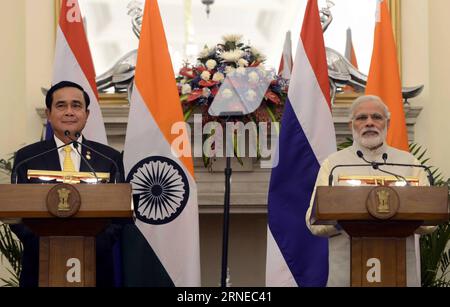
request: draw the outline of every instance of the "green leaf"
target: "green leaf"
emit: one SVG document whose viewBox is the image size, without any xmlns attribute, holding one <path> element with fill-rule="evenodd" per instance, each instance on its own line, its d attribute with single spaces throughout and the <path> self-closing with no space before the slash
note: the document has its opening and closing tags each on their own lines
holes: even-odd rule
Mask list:
<svg viewBox="0 0 450 307">
<path fill-rule="evenodd" d="M 239 149 L 238 138 L 237 133 L 234 133 L 233 138 L 233 147 L 235 156 L 240 165 L 243 166 L 243 161 L 240 154 Z"/>
<path fill-rule="evenodd" d="M 184 114 L 184 120 L 185 122 L 189 119 L 193 112 L 194 108 L 193 106 L 189 108 Z"/>
<path fill-rule="evenodd" d="M 422 160 L 424 156 L 427 151 L 428 150 L 424 150 L 417 158 L 420 162 Z"/>
<path fill-rule="evenodd" d="M 21 270 L 21 262 L 23 251 L 22 243 L 15 238 L 8 225 L 4 224 L 0 224 L 0 251 L 2 259 L 8 261 L 14 271 L 9 271 L 12 277 L 8 280 L 2 280 L 6 286 L 18 286 L 18 282 Z"/>
<path fill-rule="evenodd" d="M 447 245 L 450 239 L 450 224 L 448 222 L 437 226 L 435 231 L 430 234 L 421 236 L 420 240 L 421 260 L 422 287 L 446 287 L 450 286 L 450 282 L 446 281 L 446 276 L 449 272 L 450 260 L 450 251 L 447 250 Z M 410 146 L 410 152 L 418 159 L 421 164 L 426 166 L 430 159 L 425 157 L 428 150 L 424 148 L 416 143 L 412 143 Z M 436 186 L 441 186 L 449 183 L 444 181 L 441 173 L 438 168 L 430 166 L 432 176 Z"/>
<path fill-rule="evenodd" d="M 203 163 L 205 168 L 209 169 L 211 171 L 212 164 L 211 153 L 211 148 L 207 148 L 208 151 L 206 156 L 205 149 L 206 148 L 202 148 L 202 157 Z M 210 134 L 203 135 L 203 140 L 202 144 L 209 138 L 215 134 L 215 129 L 213 129 Z"/>
<path fill-rule="evenodd" d="M 340 150 L 350 147 L 353 143 L 353 139 L 349 137 L 347 137 L 345 141 L 337 145 L 339 151 Z"/>
<path fill-rule="evenodd" d="M 266 105 L 266 109 L 268 114 L 270 118 L 273 123 L 277 122 L 276 116 L 275 115 L 273 111 L 269 105 Z M 280 132 L 279 129 L 279 125 L 277 125 L 275 126 L 276 130 L 278 136 Z"/>
<path fill-rule="evenodd" d="M 426 165 L 426 164 L 430 159 L 431 158 L 426 158 L 428 159 L 424 159 L 423 161 L 420 161 L 422 165 Z"/>
</svg>

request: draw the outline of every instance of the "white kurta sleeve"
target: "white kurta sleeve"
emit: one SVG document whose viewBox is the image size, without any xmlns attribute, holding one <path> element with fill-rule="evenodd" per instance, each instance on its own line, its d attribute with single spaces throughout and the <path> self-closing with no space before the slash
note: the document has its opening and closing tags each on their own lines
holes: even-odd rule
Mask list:
<svg viewBox="0 0 450 307">
<path fill-rule="evenodd" d="M 330 170 L 330 163 L 327 158 L 322 164 L 318 174 L 313 192 L 311 197 L 310 204 L 305 216 L 306 222 L 307 227 L 308 227 L 312 234 L 319 236 L 327 237 L 335 235 L 340 232 L 334 226 L 330 225 L 311 225 L 311 216 L 314 204 L 314 200 L 317 186 L 328 186 L 328 178 Z"/>
</svg>

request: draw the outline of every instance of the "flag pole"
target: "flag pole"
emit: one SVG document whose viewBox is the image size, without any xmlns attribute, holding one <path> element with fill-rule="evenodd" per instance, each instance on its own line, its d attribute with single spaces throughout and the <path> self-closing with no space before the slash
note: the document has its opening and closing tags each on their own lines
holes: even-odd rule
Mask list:
<svg viewBox="0 0 450 307">
<path fill-rule="evenodd" d="M 221 279 L 221 287 L 223 288 L 227 287 L 228 263 L 228 252 L 229 230 L 229 224 L 230 204 L 231 182 L 232 169 L 231 166 L 231 159 L 227 154 L 226 161 L 226 167 L 224 171 L 225 175 L 225 186 L 224 207 L 223 230 L 222 258 Z"/>
</svg>

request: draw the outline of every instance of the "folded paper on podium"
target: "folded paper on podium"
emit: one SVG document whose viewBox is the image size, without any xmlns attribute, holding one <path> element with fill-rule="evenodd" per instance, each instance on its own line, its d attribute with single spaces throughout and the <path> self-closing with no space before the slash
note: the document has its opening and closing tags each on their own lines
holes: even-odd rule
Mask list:
<svg viewBox="0 0 450 307">
<path fill-rule="evenodd" d="M 419 179 L 416 177 L 408 177 L 400 178 L 393 176 L 338 176 L 338 186 L 399 186 L 399 187 L 408 185 L 409 186 L 419 186 Z"/>
<path fill-rule="evenodd" d="M 59 182 L 71 184 L 86 183 L 107 183 L 111 177 L 109 173 L 96 172 L 95 174 L 91 172 L 73 172 L 59 171 L 37 170 L 28 170 L 27 175 L 28 180 L 35 179 L 44 182 Z"/>
</svg>

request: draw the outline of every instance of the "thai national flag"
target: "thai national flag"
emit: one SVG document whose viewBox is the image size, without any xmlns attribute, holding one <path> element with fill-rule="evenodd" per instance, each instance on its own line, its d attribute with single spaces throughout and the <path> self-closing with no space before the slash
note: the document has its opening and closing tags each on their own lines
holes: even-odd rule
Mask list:
<svg viewBox="0 0 450 307">
<path fill-rule="evenodd" d="M 336 150 L 335 132 L 332 119 L 326 58 L 323 36 L 319 15 L 317 0 L 309 0 L 307 6 L 293 68 L 286 106 L 282 120 L 278 151 L 279 163 L 272 171 L 268 201 L 268 234 L 266 284 L 270 286 L 325 286 L 328 278 L 328 240 L 314 236 L 309 231 L 305 223 L 305 217 L 321 162 L 330 154 Z"/>
<path fill-rule="evenodd" d="M 89 96 L 91 103 L 89 107 L 90 112 L 83 134 L 87 139 L 105 144 L 107 144 L 107 137 L 101 110 L 98 101 L 98 94 L 95 79 L 95 71 L 88 42 L 85 31 L 79 4 L 77 0 L 62 0 L 61 5 L 60 16 L 56 36 L 56 44 L 53 71 L 53 76 L 52 85 L 59 83 L 61 81 L 69 81 L 74 82 L 82 86 Z M 47 125 L 46 139 L 53 137 L 53 132 L 50 125 Z"/>
</svg>

